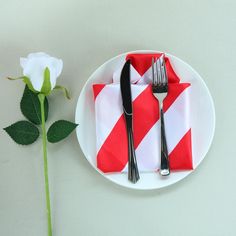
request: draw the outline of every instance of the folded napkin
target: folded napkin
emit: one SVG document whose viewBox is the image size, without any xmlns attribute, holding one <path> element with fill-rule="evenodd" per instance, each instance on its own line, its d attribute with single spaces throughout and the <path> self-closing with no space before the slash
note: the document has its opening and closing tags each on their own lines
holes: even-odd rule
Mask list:
<svg viewBox="0 0 236 236">
<path fill-rule="evenodd" d="M 149 172 L 159 170 L 160 164 L 160 132 L 159 105 L 152 93 L 151 61 L 154 56 L 159 58 L 161 54 L 127 54 L 126 59 L 131 59 L 131 86 L 133 105 L 133 122 L 134 144 L 138 166 L 140 172 Z M 122 104 L 119 81 L 122 67 L 113 73 L 113 84 L 94 84 L 93 88 L 95 104 L 96 135 L 97 151 L 97 166 L 103 173 L 116 172 L 127 172 L 128 160 L 128 142 Z M 171 170 L 188 170 L 193 169 L 192 158 L 191 135 L 191 129 L 189 121 L 189 93 L 190 83 L 181 83 L 179 78 L 174 71 L 170 63 L 169 59 L 165 57 L 169 86 L 168 94 L 163 105 L 167 143 Z"/>
</svg>

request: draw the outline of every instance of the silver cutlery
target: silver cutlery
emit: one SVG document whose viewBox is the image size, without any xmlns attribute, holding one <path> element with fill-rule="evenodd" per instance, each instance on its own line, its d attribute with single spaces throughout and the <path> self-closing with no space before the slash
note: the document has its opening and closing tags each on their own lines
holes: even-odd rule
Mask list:
<svg viewBox="0 0 236 236">
<path fill-rule="evenodd" d="M 139 179 L 139 173 L 136 158 L 134 146 L 133 135 L 133 122 L 132 101 L 131 87 L 130 80 L 130 60 L 127 60 L 122 70 L 120 80 L 120 85 L 121 93 L 123 104 L 124 118 L 125 116 L 127 134 L 128 138 L 128 178 L 132 183 L 136 183 Z"/>
<path fill-rule="evenodd" d="M 163 109 L 163 101 L 167 95 L 168 91 L 168 80 L 165 62 L 164 58 L 164 54 L 163 53 L 159 59 L 157 59 L 153 57 L 152 60 L 152 90 L 153 94 L 159 102 L 160 113 L 161 123 L 161 160 L 160 173 L 162 176 L 166 176 L 170 174 L 169 161 L 167 146 L 165 130 L 164 114 Z"/>
</svg>

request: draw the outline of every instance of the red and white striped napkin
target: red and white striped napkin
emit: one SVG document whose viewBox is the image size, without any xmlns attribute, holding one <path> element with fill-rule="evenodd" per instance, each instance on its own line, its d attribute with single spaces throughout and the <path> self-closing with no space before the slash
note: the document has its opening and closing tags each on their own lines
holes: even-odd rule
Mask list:
<svg viewBox="0 0 236 236">
<path fill-rule="evenodd" d="M 133 104 L 133 121 L 134 143 L 139 171 L 142 172 L 148 172 L 157 171 L 160 166 L 160 124 L 158 102 L 152 94 L 151 84 L 152 80 L 151 73 L 151 65 L 152 57 L 160 57 L 161 54 L 128 54 L 125 58 L 131 60 L 131 85 Z M 113 84 L 93 84 L 95 106 L 97 153 L 97 166 L 103 173 L 118 172 L 127 172 L 128 152 L 127 138 L 125 122 L 123 114 L 122 102 L 119 83 L 121 68 L 113 73 Z M 193 169 L 192 158 L 191 135 L 191 129 L 189 119 L 189 89 L 191 85 L 188 83 L 181 83 L 179 78 L 174 71 L 170 63 L 169 59 L 165 56 L 169 85 L 169 91 L 163 105 L 164 112 L 167 143 L 171 170 L 189 170 Z"/>
</svg>

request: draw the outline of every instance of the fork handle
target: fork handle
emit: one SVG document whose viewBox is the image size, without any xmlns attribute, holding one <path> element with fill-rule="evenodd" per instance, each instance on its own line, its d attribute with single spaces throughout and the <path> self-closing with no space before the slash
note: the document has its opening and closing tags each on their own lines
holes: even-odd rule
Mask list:
<svg viewBox="0 0 236 236">
<path fill-rule="evenodd" d="M 161 164 L 160 173 L 162 176 L 166 176 L 170 174 L 169 161 L 167 145 L 166 138 L 165 130 L 164 113 L 162 108 L 160 109 L 161 119 Z"/>
</svg>

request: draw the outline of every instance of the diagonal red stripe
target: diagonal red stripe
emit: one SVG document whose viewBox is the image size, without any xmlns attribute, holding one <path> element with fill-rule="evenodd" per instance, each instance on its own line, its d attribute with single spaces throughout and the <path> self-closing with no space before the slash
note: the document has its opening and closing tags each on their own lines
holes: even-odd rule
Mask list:
<svg viewBox="0 0 236 236">
<path fill-rule="evenodd" d="M 129 54 L 126 56 L 126 60 L 130 60 L 133 66 L 142 77 L 145 73 L 150 67 L 152 63 L 152 57 L 160 58 L 161 54 L 154 53 L 148 54 L 136 53 L 134 54 Z"/>
<path fill-rule="evenodd" d="M 173 150 L 169 155 L 170 165 L 170 169 L 175 170 L 186 170 L 193 169 L 192 158 L 192 150 L 191 145 L 192 147 L 191 140 L 191 129 L 189 129 L 189 130 L 183 137 Z"/>
<path fill-rule="evenodd" d="M 98 95 L 106 85 L 104 84 L 95 84 L 97 85 L 93 85 L 94 100 L 96 100 L 96 98 Z"/>
<path fill-rule="evenodd" d="M 170 84 L 168 87 L 168 94 L 164 101 L 163 105 L 163 109 L 165 113 L 173 103 L 184 90 L 190 86 L 190 83 L 181 83 L 179 84 Z"/>
</svg>

